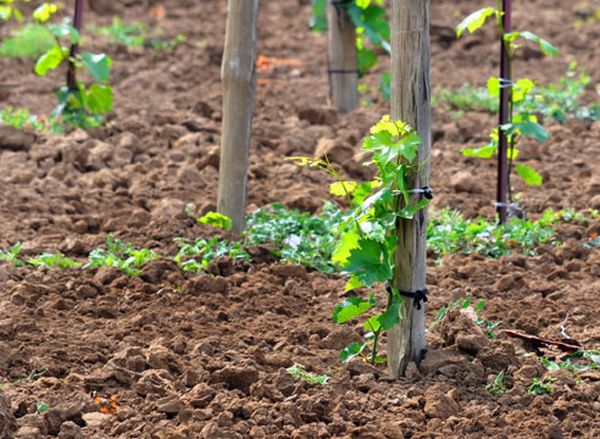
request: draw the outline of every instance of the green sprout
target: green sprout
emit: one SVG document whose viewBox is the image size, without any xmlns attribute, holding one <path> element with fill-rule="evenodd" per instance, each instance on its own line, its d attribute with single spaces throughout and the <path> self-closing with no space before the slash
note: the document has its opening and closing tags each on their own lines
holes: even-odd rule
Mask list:
<svg viewBox="0 0 600 439">
<path fill-rule="evenodd" d="M 508 391 L 504 384 L 505 375 L 505 371 L 503 370 L 498 373 L 493 382 L 487 385 L 486 388 L 487 392 L 493 396 L 498 397 L 503 395 Z"/>
<path fill-rule="evenodd" d="M 106 249 L 102 248 L 94 249 L 89 255 L 89 260 L 83 267 L 84 269 L 94 267 L 112 267 L 123 271 L 129 276 L 134 276 L 141 273 L 141 267 L 148 262 L 158 258 L 158 254 L 152 250 L 148 249 L 135 249 L 131 243 L 126 243 L 109 234 L 106 241 Z"/>
<path fill-rule="evenodd" d="M 537 377 L 533 377 L 531 385 L 527 388 L 527 393 L 533 395 L 552 394 L 553 392 L 552 383 L 558 379 L 554 377 L 545 377 L 541 378 Z"/>
</svg>

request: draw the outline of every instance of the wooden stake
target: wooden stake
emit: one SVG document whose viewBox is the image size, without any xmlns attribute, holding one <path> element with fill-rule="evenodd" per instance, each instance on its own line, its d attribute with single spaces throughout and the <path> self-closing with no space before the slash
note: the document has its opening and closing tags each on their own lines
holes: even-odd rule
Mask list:
<svg viewBox="0 0 600 439">
<path fill-rule="evenodd" d="M 402 120 L 416 129 L 422 140 L 418 155 L 418 161 L 422 166 L 418 174 L 409 184 L 414 188 L 428 186 L 429 174 L 429 155 L 431 139 L 430 102 L 430 54 L 429 27 L 429 0 L 392 0 L 392 72 L 391 77 L 392 103 L 392 118 Z M 395 259 L 394 286 L 402 291 L 414 292 L 426 288 L 426 234 L 427 212 L 425 208 L 411 220 L 399 220 L 397 224 L 398 240 L 398 248 Z M 401 322 L 388 332 L 388 362 L 391 373 L 395 376 L 403 375 L 410 361 L 419 362 L 422 358 L 425 346 L 424 303 L 418 311 L 412 299 L 404 297 L 404 303 L 401 308 Z"/>
<path fill-rule="evenodd" d="M 224 52 L 221 75 L 223 87 L 223 106 L 222 139 L 220 157 L 218 196 L 218 211 L 232 219 L 234 232 L 239 233 L 243 228 L 246 199 L 246 187 L 249 149 L 251 134 L 256 76 L 255 66 L 256 52 L 256 28 L 259 0 L 229 0 Z"/>
<path fill-rule="evenodd" d="M 496 209 L 498 216 L 499 224 L 505 224 L 507 219 L 507 208 L 509 187 L 509 171 L 507 154 L 508 150 L 508 140 L 505 130 L 499 128 L 498 156 L 497 171 L 497 186 Z M 500 79 L 511 81 L 510 61 L 506 43 L 504 41 L 504 33 L 511 33 L 511 0 L 502 0 L 502 26 L 500 58 Z M 510 122 L 509 107 L 511 98 L 510 89 L 502 80 L 504 86 L 500 89 L 499 106 L 499 127 Z"/>
<path fill-rule="evenodd" d="M 359 106 L 356 37 L 355 27 L 344 6 L 344 2 L 340 0 L 328 0 L 328 24 L 329 64 L 328 70 L 330 87 L 330 94 L 333 105 L 343 114 L 351 111 Z"/>
</svg>

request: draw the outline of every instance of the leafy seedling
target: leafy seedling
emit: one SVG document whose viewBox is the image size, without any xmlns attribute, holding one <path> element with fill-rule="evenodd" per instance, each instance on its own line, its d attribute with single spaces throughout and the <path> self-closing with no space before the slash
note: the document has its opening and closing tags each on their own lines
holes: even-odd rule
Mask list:
<svg viewBox="0 0 600 439">
<path fill-rule="evenodd" d="M 285 370 L 293 377 L 298 378 L 312 385 L 316 384 L 325 385 L 329 381 L 330 377 L 326 375 L 318 375 L 311 372 L 306 371 L 304 366 L 300 364 L 295 364 Z"/>
<path fill-rule="evenodd" d="M 112 235 L 107 235 L 106 249 L 102 248 L 94 249 L 89 256 L 89 260 L 83 267 L 84 269 L 94 267 L 112 267 L 123 271 L 129 276 L 134 276 L 141 273 L 140 267 L 149 262 L 160 257 L 157 253 L 149 249 L 135 249 L 131 243 L 126 243 L 116 238 Z"/>
<path fill-rule="evenodd" d="M 42 414 L 46 413 L 49 409 L 49 405 L 47 403 L 43 402 L 38 402 L 36 405 L 36 411 L 38 414 Z"/>
<path fill-rule="evenodd" d="M 78 52 L 78 46 L 80 39 L 80 29 L 65 22 L 58 24 L 48 22 L 57 9 L 54 3 L 46 2 L 32 14 L 37 24 L 44 25 L 53 36 L 53 44 L 37 61 L 34 68 L 35 73 L 40 76 L 46 76 L 48 72 L 56 69 L 64 64 L 69 64 L 69 69 L 66 85 L 60 88 L 57 93 L 59 104 L 51 113 L 52 117 L 60 118 L 69 125 L 85 128 L 101 125 L 104 116 L 112 110 L 113 100 L 112 88 L 107 84 L 110 77 L 112 59 L 104 53 Z M 77 78 L 77 71 L 84 68 L 90 76 L 95 82 L 87 85 Z M 82 6 L 76 1 L 76 8 Z"/>
<path fill-rule="evenodd" d="M 541 378 L 537 377 L 533 377 L 531 385 L 528 388 L 527 393 L 533 395 L 552 394 L 553 392 L 552 383 L 556 381 L 558 378 L 550 377 L 545 377 Z"/>
<path fill-rule="evenodd" d="M 60 252 L 55 253 L 44 253 L 36 257 L 27 259 L 27 263 L 35 267 L 43 267 L 51 269 L 58 269 L 65 270 L 69 268 L 76 268 L 81 266 L 81 263 L 65 256 L 65 255 Z"/>
<path fill-rule="evenodd" d="M 503 395 L 508 391 L 504 384 L 505 374 L 505 370 L 499 372 L 495 378 L 492 383 L 488 384 L 486 387 L 487 392 L 491 394 L 492 396 L 499 397 Z"/>
<path fill-rule="evenodd" d="M 214 237 L 209 240 L 201 238 L 191 241 L 181 238 L 175 238 L 175 242 L 179 244 L 179 250 L 173 259 L 185 272 L 202 273 L 213 260 L 228 256 L 233 259 L 246 260 L 250 261 L 250 255 L 244 250 L 242 242 L 231 242 Z"/>
</svg>

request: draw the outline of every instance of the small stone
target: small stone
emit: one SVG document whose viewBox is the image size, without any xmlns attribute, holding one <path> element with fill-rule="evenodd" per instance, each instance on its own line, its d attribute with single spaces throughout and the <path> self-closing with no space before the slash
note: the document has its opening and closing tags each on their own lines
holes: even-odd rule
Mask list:
<svg viewBox="0 0 600 439">
<path fill-rule="evenodd" d="M 178 413 L 183 407 L 182 403 L 178 397 L 167 397 L 161 399 L 156 402 L 156 410 L 159 412 L 164 413 L 168 415 L 174 415 Z"/>
<path fill-rule="evenodd" d="M 94 429 L 99 427 L 109 420 L 110 415 L 105 414 L 98 412 L 93 412 L 89 413 L 82 414 L 82 419 L 86 424 L 86 428 Z"/>
<path fill-rule="evenodd" d="M 58 437 L 60 439 L 80 439 L 84 438 L 84 436 L 81 429 L 78 425 L 71 421 L 66 421 L 61 425 L 60 430 Z"/>
<path fill-rule="evenodd" d="M 14 437 L 16 439 L 42 439 L 43 436 L 39 428 L 35 427 L 28 426 L 24 426 L 19 428 L 16 433 Z M 6 436 L 9 437 L 11 436 Z"/>
</svg>

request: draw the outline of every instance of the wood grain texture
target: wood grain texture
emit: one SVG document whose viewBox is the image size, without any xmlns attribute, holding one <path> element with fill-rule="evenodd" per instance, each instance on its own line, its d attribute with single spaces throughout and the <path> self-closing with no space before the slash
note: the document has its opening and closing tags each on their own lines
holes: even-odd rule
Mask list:
<svg viewBox="0 0 600 439">
<path fill-rule="evenodd" d="M 340 113 L 350 112 L 359 106 L 357 62 L 356 39 L 355 27 L 345 8 L 341 4 L 335 5 L 328 0 L 328 30 L 330 95 L 332 103 Z"/>
<path fill-rule="evenodd" d="M 229 0 L 224 51 L 221 74 L 223 89 L 223 106 L 222 139 L 220 154 L 218 198 L 218 212 L 230 217 L 233 222 L 233 231 L 238 233 L 242 230 L 245 210 L 248 157 L 251 136 L 256 77 L 255 63 L 256 57 L 256 28 L 259 0 Z"/>
<path fill-rule="evenodd" d="M 422 139 L 418 155 L 418 162 L 422 165 L 419 172 L 410 182 L 411 187 L 421 187 L 429 184 L 429 155 L 431 140 L 430 99 L 430 52 L 429 29 L 429 0 L 392 0 L 392 97 L 392 118 L 402 120 L 416 129 Z M 406 291 L 415 291 L 426 287 L 426 236 L 427 210 L 423 209 L 411 220 L 400 219 L 397 224 L 398 248 L 395 258 L 394 287 Z M 412 298 L 404 298 L 404 303 L 401 307 L 401 322 L 388 332 L 388 363 L 391 373 L 395 376 L 402 376 L 411 361 L 420 362 L 425 348 L 424 304 L 419 311 L 414 306 Z"/>
</svg>

